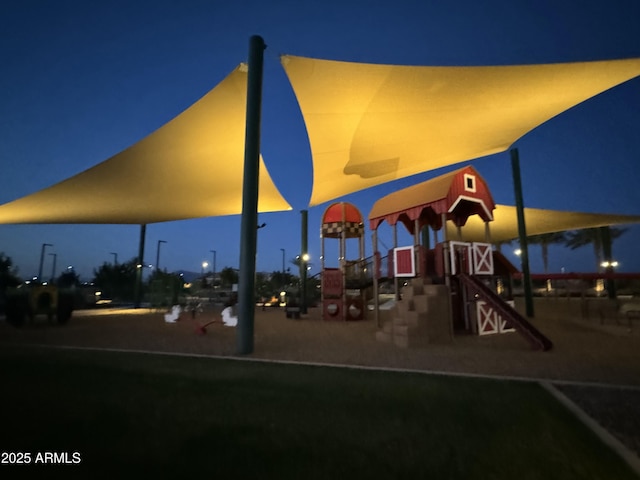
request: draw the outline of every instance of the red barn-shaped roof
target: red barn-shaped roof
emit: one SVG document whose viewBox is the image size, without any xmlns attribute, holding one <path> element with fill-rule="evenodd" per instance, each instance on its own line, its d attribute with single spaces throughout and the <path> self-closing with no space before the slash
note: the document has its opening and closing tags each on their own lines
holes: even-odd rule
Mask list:
<svg viewBox="0 0 640 480">
<path fill-rule="evenodd" d="M 493 212 L 495 205 L 489 190 L 484 180 L 473 167 L 467 166 L 436 178 L 390 194 L 382 198 L 375 203 L 369 215 L 370 228 L 375 231 L 383 220 L 394 226 L 400 220 L 410 232 L 414 233 L 416 218 L 420 229 L 427 224 L 436 230 L 442 227 L 442 214 L 446 213 L 447 218 L 460 227 L 465 224 L 469 216 L 477 214 L 486 222 L 493 220 Z"/>
</svg>

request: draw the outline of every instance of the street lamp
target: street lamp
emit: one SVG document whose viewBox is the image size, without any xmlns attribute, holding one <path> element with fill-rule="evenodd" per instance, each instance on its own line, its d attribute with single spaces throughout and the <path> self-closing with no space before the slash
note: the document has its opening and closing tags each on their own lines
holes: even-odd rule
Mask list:
<svg viewBox="0 0 640 480">
<path fill-rule="evenodd" d="M 620 264 L 616 261 L 605 261 L 601 263 L 601 266 L 605 268 L 614 268 L 618 266 Z"/>
<path fill-rule="evenodd" d="M 43 268 L 44 256 L 45 250 L 47 246 L 53 246 L 52 244 L 44 243 L 43 242 L 41 249 L 40 261 L 38 275 L 38 280 L 41 281 Z"/>
<path fill-rule="evenodd" d="M 118 254 L 115 252 L 110 252 L 114 257 L 114 264 L 117 265 L 118 263 Z"/>
<path fill-rule="evenodd" d="M 208 266 L 208 262 L 204 261 L 202 263 L 202 276 L 204 277 L 205 272 L 205 268 Z"/>
<path fill-rule="evenodd" d="M 215 250 L 210 250 L 211 253 L 213 253 L 213 279 L 215 282 L 216 272 L 216 261 L 217 251 Z"/>
<path fill-rule="evenodd" d="M 53 256 L 53 263 L 51 277 L 51 278 L 52 283 L 55 279 L 56 264 L 57 258 L 57 254 L 55 253 L 49 253 L 49 255 Z"/>
<path fill-rule="evenodd" d="M 606 288 L 610 299 L 616 299 L 616 289 L 615 280 L 612 278 L 606 278 Z M 619 266 L 619 262 L 614 260 L 607 260 L 603 262 L 602 261 L 601 266 L 605 268 L 606 274 L 613 274 L 615 268 Z M 600 282 L 602 281 L 600 278 Z"/>
<path fill-rule="evenodd" d="M 155 264 L 157 270 L 159 270 L 159 266 L 160 250 L 161 243 L 167 243 L 166 241 L 162 240 L 158 240 L 157 245 L 156 266 Z"/>
<path fill-rule="evenodd" d="M 300 260 L 301 287 L 301 313 L 306 314 L 307 312 L 306 298 L 307 294 L 307 264 L 310 258 L 309 254 L 305 252 L 301 255 Z"/>
</svg>

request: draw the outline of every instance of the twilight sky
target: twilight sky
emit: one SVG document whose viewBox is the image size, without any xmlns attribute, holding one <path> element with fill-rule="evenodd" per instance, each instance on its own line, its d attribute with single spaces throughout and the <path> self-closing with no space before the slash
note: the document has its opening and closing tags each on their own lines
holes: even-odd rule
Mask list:
<svg viewBox="0 0 640 480">
<path fill-rule="evenodd" d="M 277 57 L 287 54 L 357 62 L 416 65 L 500 65 L 565 62 L 640 57 L 640 3 L 636 0 L 500 0 L 444 2 L 399 0 L 394 2 L 341 0 L 303 1 L 157 1 L 27 0 L 0 5 L 0 60 L 0 203 L 5 203 L 70 177 L 127 148 L 190 106 L 247 58 L 249 37 L 258 34 L 266 41 L 263 101 L 262 153 L 273 180 L 294 209 L 290 212 L 259 215 L 266 227 L 259 230 L 257 265 L 259 271 L 281 270 L 285 249 L 285 268 L 300 251 L 300 210 L 307 208 L 312 182 L 311 157 L 304 124 L 291 87 Z M 526 135 L 515 144 L 520 154 L 525 204 L 530 207 L 602 213 L 640 214 L 640 191 L 637 187 L 640 155 L 640 78 L 636 78 L 569 110 Z M 46 252 L 57 254 L 57 273 L 72 264 L 83 280 L 91 280 L 93 269 L 115 258 L 123 262 L 137 256 L 139 227 L 110 225 L 0 225 L 0 251 L 10 256 L 24 279 L 37 274 L 42 242 L 53 244 Z M 158 241 L 162 239 L 160 268 L 200 271 L 202 262 L 214 263 L 212 250 L 216 250 L 216 269 L 239 266 L 240 216 L 229 216 L 148 225 L 145 263 L 155 263 Z M 509 152 L 469 161 L 487 181 L 497 203 L 514 204 Z M 374 202 L 384 195 L 465 165 L 461 164 L 375 187 L 337 200 L 353 202 L 366 218 Z M 550 259 L 551 271 L 592 271 L 596 265 L 590 247 L 574 251 L 553 246 Z M 634 226 L 614 243 L 614 257 L 621 263 L 620 271 L 640 271 L 640 226 Z M 313 274 L 318 271 L 320 250 L 319 226 L 326 204 L 309 208 L 309 244 Z M 542 271 L 539 249 L 531 247 L 532 272 Z M 391 228 L 379 229 L 381 245 L 392 246 Z M 357 244 L 348 243 L 347 258 L 358 257 Z M 51 273 L 53 257 L 45 256 L 44 275 Z M 337 250 L 337 241 L 327 240 L 328 258 Z M 370 232 L 367 227 L 366 256 L 371 254 Z M 399 244 L 409 244 L 409 236 L 402 231 Z"/>
</svg>

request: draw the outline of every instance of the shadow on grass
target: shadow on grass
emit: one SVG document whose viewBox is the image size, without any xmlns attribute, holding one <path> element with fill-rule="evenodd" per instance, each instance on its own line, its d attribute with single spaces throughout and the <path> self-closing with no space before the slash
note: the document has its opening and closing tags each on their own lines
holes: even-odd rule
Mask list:
<svg viewBox="0 0 640 480">
<path fill-rule="evenodd" d="M 343 478 L 348 475 L 365 478 L 622 479 L 636 478 L 629 468 L 579 421 L 536 384 L 323 367 L 284 365 L 143 354 L 25 348 L 11 348 L 0 351 L 3 391 L 0 402 L 2 428 L 1 451 L 79 453 L 81 463 L 47 468 L 63 468 L 66 476 L 91 474 L 95 478 L 137 474 L 163 477 L 224 475 L 233 478 Z M 23 466 L 23 473 L 38 466 Z"/>
</svg>

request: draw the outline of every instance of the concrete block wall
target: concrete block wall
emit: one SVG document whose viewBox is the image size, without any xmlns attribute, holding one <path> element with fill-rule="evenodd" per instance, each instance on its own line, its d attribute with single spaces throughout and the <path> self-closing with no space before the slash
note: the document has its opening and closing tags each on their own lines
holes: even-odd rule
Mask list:
<svg viewBox="0 0 640 480">
<path fill-rule="evenodd" d="M 423 347 L 436 343 L 449 343 L 453 340 L 452 335 L 450 298 L 448 286 L 431 284 L 428 279 L 417 278 L 412 280 L 402 289 L 402 300 L 398 301 L 391 311 L 390 319 L 384 322 L 381 329 L 376 332 L 376 337 L 379 341 L 393 343 L 400 348 Z"/>
</svg>

